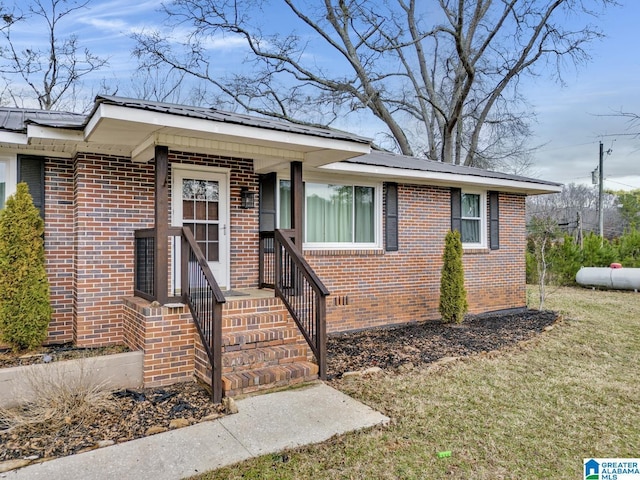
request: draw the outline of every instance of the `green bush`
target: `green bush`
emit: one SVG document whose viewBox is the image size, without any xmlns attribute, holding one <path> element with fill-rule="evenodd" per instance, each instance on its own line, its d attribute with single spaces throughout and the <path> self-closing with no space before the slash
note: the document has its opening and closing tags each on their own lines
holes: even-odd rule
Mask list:
<svg viewBox="0 0 640 480">
<path fill-rule="evenodd" d="M 33 203 L 32 198 L 25 183 L 19 183 L 15 194 L 7 199 L 4 210 L 0 211 L 0 339 L 11 346 L 15 350 L 37 348 L 46 338 L 48 325 L 51 318 L 51 311 L 48 281 L 46 275 L 43 243 L 44 223 Z"/>
<path fill-rule="evenodd" d="M 457 230 L 447 232 L 445 240 L 445 246 L 443 256 L 443 265 L 441 275 L 439 310 L 443 321 L 448 323 L 453 322 L 461 323 L 468 308 L 468 306 L 464 284 L 464 273 L 462 259 L 462 246 L 460 234 Z"/>
<path fill-rule="evenodd" d="M 603 240 L 592 232 L 585 236 L 582 249 L 571 236 L 567 235 L 563 238 L 553 240 L 547 252 L 548 272 L 549 282 L 558 285 L 575 285 L 575 275 L 582 266 L 589 267 L 606 267 L 615 262 L 620 263 L 625 267 L 640 267 L 640 231 L 633 228 L 614 241 Z M 526 260 L 526 277 L 529 284 L 537 283 L 537 266 L 531 234 L 527 241 Z"/>
<path fill-rule="evenodd" d="M 634 228 L 626 232 L 623 236 L 619 238 L 616 246 L 618 250 L 618 260 L 625 267 L 631 267 L 636 268 L 640 267 L 640 232 Z"/>
</svg>

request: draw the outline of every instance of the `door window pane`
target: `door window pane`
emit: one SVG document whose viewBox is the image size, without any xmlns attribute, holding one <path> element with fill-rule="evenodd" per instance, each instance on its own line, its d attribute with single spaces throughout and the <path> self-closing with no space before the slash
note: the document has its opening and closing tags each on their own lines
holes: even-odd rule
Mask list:
<svg viewBox="0 0 640 480">
<path fill-rule="evenodd" d="M 202 253 L 208 261 L 219 261 L 219 184 L 215 181 L 188 179 L 184 179 L 182 187 L 183 201 L 183 219 L 191 222 L 184 222 L 185 226 L 191 229 Z"/>
</svg>

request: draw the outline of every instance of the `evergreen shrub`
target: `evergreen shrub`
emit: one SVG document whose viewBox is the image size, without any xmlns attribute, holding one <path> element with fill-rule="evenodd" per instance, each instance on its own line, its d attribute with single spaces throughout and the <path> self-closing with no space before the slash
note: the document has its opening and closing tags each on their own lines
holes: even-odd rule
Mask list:
<svg viewBox="0 0 640 480">
<path fill-rule="evenodd" d="M 466 292 L 464 285 L 464 274 L 462 258 L 462 244 L 460 234 L 456 229 L 448 232 L 445 239 L 445 245 L 443 255 L 443 265 L 441 275 L 439 310 L 443 321 L 447 323 L 455 322 L 459 323 L 463 321 L 464 315 L 467 311 L 468 307 Z"/>
<path fill-rule="evenodd" d="M 50 304 L 49 286 L 45 269 L 44 245 L 43 241 L 44 223 L 37 208 L 33 204 L 32 198 L 25 183 L 19 183 L 15 194 L 8 198 L 4 208 L 0 213 L 0 339 L 11 346 L 14 350 L 33 349 L 41 345 L 46 338 L 52 311 Z"/>
</svg>

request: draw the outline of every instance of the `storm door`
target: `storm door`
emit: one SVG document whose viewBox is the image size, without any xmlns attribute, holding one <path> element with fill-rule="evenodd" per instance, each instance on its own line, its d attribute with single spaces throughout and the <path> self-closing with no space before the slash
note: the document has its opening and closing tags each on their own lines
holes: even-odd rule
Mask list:
<svg viewBox="0 0 640 480">
<path fill-rule="evenodd" d="M 228 212 L 228 191 L 226 174 L 203 170 L 186 170 L 175 168 L 174 172 L 172 196 L 173 196 L 173 226 L 185 226 L 191 230 L 200 249 L 207 260 L 210 268 L 221 289 L 229 288 L 229 272 L 228 257 L 229 239 Z"/>
</svg>

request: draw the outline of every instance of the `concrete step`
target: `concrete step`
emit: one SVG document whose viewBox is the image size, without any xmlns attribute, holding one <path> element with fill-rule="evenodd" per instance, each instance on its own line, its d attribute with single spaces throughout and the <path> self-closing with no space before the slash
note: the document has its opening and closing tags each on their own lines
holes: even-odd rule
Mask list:
<svg viewBox="0 0 640 480">
<path fill-rule="evenodd" d="M 245 370 L 262 368 L 274 365 L 298 362 L 299 361 L 307 361 L 307 348 L 306 344 L 286 344 L 282 345 L 260 348 L 256 348 L 226 352 L 222 356 L 222 363 L 223 373 L 237 372 Z"/>
<path fill-rule="evenodd" d="M 222 379 L 224 394 L 227 396 L 235 396 L 292 385 L 317 379 L 318 367 L 315 363 L 304 361 L 243 371 L 224 374 Z"/>
</svg>

